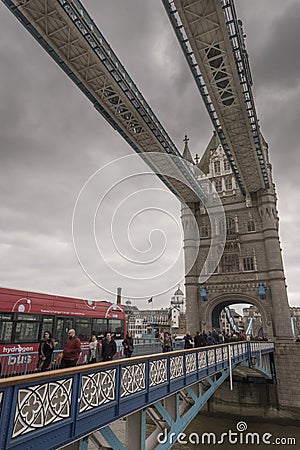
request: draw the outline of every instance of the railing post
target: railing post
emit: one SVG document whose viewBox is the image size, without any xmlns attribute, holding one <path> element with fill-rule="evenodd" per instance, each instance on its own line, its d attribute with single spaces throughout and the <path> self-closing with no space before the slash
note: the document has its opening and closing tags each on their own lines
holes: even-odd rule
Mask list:
<svg viewBox="0 0 300 450">
<path fill-rule="evenodd" d="M 228 345 L 228 354 L 229 368 L 229 372 L 230 386 L 230 390 L 233 390 L 233 385 L 232 372 L 232 368 L 231 351 L 231 345 Z"/>
</svg>

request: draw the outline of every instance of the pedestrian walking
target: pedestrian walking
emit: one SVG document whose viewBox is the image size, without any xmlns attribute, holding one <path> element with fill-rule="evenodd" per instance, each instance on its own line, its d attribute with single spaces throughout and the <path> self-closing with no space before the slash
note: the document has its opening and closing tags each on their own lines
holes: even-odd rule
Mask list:
<svg viewBox="0 0 300 450">
<path fill-rule="evenodd" d="M 170 335 L 167 331 L 164 333 L 163 342 L 163 352 L 170 352 L 172 349 L 172 340 Z"/>
<path fill-rule="evenodd" d="M 193 348 L 194 342 L 193 344 L 193 339 L 189 331 L 188 331 L 185 336 L 184 339 L 184 349 L 188 349 Z"/>
<path fill-rule="evenodd" d="M 43 337 L 40 342 L 38 350 L 38 358 L 37 369 L 43 371 L 44 371 L 48 370 L 49 366 L 50 365 L 53 352 L 55 343 L 50 332 L 49 331 L 45 331 Z"/>
<path fill-rule="evenodd" d="M 195 336 L 194 337 L 194 347 L 201 347 L 202 345 L 202 338 L 199 332 L 200 331 L 197 331 Z"/>
<path fill-rule="evenodd" d="M 125 357 L 131 357 L 133 352 L 134 348 L 133 340 L 131 332 L 129 332 L 126 334 L 126 338 L 123 340 L 122 344 L 124 348 L 124 353 Z"/>
<path fill-rule="evenodd" d="M 88 358 L 88 363 L 94 363 L 99 362 L 102 360 L 101 353 L 101 348 L 96 336 L 97 335 L 92 335 L 89 343 Z"/>
<path fill-rule="evenodd" d="M 104 339 L 102 341 L 102 358 L 103 362 L 112 360 L 117 351 L 116 344 L 113 338 L 112 337 L 110 332 L 107 332 Z"/>
<path fill-rule="evenodd" d="M 208 346 L 215 345 L 216 343 L 216 342 L 211 332 L 212 331 L 208 331 L 208 333 L 206 341 L 206 345 Z"/>
<path fill-rule="evenodd" d="M 76 337 L 75 330 L 71 328 L 68 332 L 68 336 L 65 342 L 63 349 L 63 353 L 61 362 L 60 366 L 61 370 L 63 368 L 72 367 L 76 366 L 81 350 L 81 343 L 78 337 Z"/>
</svg>

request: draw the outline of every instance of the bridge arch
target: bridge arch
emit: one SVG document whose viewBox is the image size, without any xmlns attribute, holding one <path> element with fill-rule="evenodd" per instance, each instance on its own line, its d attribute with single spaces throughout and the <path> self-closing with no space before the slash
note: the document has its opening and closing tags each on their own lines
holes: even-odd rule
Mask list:
<svg viewBox="0 0 300 450">
<path fill-rule="evenodd" d="M 268 337 L 273 336 L 272 319 L 270 314 L 267 309 L 267 305 L 265 305 L 260 301 L 256 298 L 251 296 L 252 295 L 237 293 L 231 293 L 229 294 L 222 294 L 216 297 L 209 302 L 208 303 L 204 315 L 205 319 L 203 320 L 208 327 L 210 323 L 212 328 L 219 328 L 219 319 L 221 311 L 227 306 L 238 304 L 250 304 L 257 307 L 260 313 L 261 313 L 263 330 Z"/>
</svg>

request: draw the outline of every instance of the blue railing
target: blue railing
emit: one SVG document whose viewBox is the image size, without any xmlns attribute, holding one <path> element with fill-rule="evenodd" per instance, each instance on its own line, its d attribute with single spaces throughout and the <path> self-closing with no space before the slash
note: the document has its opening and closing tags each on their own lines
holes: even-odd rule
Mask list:
<svg viewBox="0 0 300 450">
<path fill-rule="evenodd" d="M 36 447 L 40 450 L 57 448 L 85 436 L 117 419 L 128 415 L 188 386 L 208 377 L 213 376 L 244 361 L 251 361 L 254 354 L 262 355 L 274 351 L 273 343 L 259 343 L 239 342 L 230 344 L 164 353 L 89 365 L 0 380 L 0 449 L 9 449 L 22 450 Z"/>
<path fill-rule="evenodd" d="M 15 377 L 13 376 L 33 374 L 37 372 L 38 358 L 38 352 L 18 352 L 20 353 L 0 354 L 0 378 Z M 156 340 L 145 339 L 143 343 L 135 342 L 134 347 L 133 357 L 151 354 L 159 353 L 162 351 L 162 347 L 161 343 L 158 339 Z M 58 354 L 62 352 L 62 350 L 58 349 L 54 350 L 48 370 L 54 370 L 59 368 L 57 361 Z M 80 357 L 78 361 L 78 365 L 87 364 L 88 358 L 88 348 L 83 348 Z M 117 352 L 114 359 L 124 358 L 123 346 L 119 343 L 117 346 Z M 174 342 L 173 350 L 179 350 L 183 349 L 183 341 Z"/>
</svg>

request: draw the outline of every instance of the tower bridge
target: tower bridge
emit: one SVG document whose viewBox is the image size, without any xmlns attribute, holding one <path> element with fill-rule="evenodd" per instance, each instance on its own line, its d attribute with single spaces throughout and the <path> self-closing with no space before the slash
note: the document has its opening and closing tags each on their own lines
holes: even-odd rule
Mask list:
<svg viewBox="0 0 300 450">
<path fill-rule="evenodd" d="M 253 304 L 259 303 L 264 310 L 265 324 L 268 334 L 273 337 L 292 339 L 292 332 L 278 232 L 278 216 L 276 206 L 276 196 L 268 155 L 268 147 L 259 130 L 251 88 L 252 80 L 241 25 L 238 21 L 232 0 L 173 1 L 163 0 L 168 13 L 213 123 L 218 137 L 237 183 L 237 194 L 221 199 L 228 219 L 236 221 L 233 234 L 228 233 L 223 259 L 238 258 L 238 270 L 250 251 L 252 244 L 255 251 L 256 265 L 247 275 L 244 271 L 227 269 L 225 274 L 215 272 L 204 288 L 219 294 L 212 295 L 222 301 L 224 280 L 228 282 L 224 293 L 237 292 L 230 301 L 246 302 L 247 292 L 255 292 L 263 285 L 267 293 L 266 303 L 261 302 L 257 295 L 250 295 Z M 142 157 L 175 195 L 188 204 L 197 220 L 199 229 L 209 216 L 197 214 L 210 198 L 194 170 L 187 150 L 183 159 L 169 136 L 121 62 L 79 0 L 1 0 L 88 98 L 103 116 Z M 201 303 L 200 294 L 199 275 L 204 265 L 204 258 L 212 256 L 207 249 L 212 247 L 212 238 L 216 229 L 220 234 L 226 230 L 217 224 L 212 224 L 208 238 L 198 253 L 198 247 L 197 231 L 191 224 L 192 217 L 184 207 L 182 217 L 186 242 L 185 258 L 188 264 L 198 254 L 196 263 L 186 276 L 187 298 L 187 322 L 193 332 L 204 326 L 210 328 L 212 311 Z M 254 233 L 242 229 L 249 213 L 256 227 Z M 205 171 L 203 160 L 197 166 Z M 241 293 L 237 286 L 244 284 Z"/>
<path fill-rule="evenodd" d="M 172 192 L 189 206 L 182 208 L 186 261 L 199 243 L 192 224 L 191 211 L 196 219 L 201 239 L 201 249 L 193 266 L 186 274 L 187 323 L 191 332 L 216 326 L 219 313 L 223 308 L 234 303 L 251 303 L 260 309 L 265 333 L 276 343 L 277 353 L 275 359 L 277 375 L 278 415 L 291 413 L 291 396 L 295 412 L 300 410 L 300 400 L 297 386 L 292 377 L 294 364 L 300 364 L 299 350 L 292 342 L 292 332 L 278 230 L 277 200 L 268 153 L 268 147 L 260 131 L 251 89 L 252 80 L 241 23 L 237 20 L 233 0 L 162 0 L 215 129 L 215 133 L 200 161 L 194 164 L 187 143 L 183 157 L 97 26 L 79 0 L 1 0 L 93 104 L 95 108 L 129 144 L 153 169 Z M 77 399 L 90 394 L 82 392 L 77 398 L 84 377 L 99 396 L 102 369 L 95 372 L 96 382 L 90 373 L 73 378 L 59 373 L 45 377 L 50 380 L 44 384 L 37 377 L 17 381 L 23 388 L 11 388 L 12 383 L 0 382 L 1 424 L 3 448 L 23 448 L 23 438 L 28 443 L 33 435 L 32 448 L 38 441 L 48 448 L 80 438 L 118 417 L 135 412 L 199 381 L 199 357 L 184 353 L 165 357 L 157 376 L 162 381 L 163 389 L 152 395 L 148 378 L 139 377 L 143 387 L 134 392 L 129 385 L 125 391 L 120 391 L 124 374 L 135 374 L 126 365 L 109 369 L 116 375 L 115 394 L 119 399 L 102 396 L 96 408 L 109 403 L 101 412 L 107 415 L 107 423 L 101 422 L 97 410 L 85 402 L 78 404 Z M 26 414 L 22 403 L 28 390 L 41 399 L 39 392 L 58 389 L 51 411 L 59 404 L 59 397 L 72 398 L 72 402 L 59 407 L 60 415 L 49 416 L 40 410 L 36 417 L 33 403 L 28 402 Z M 201 169 L 212 184 L 222 203 L 225 213 L 224 219 L 211 223 L 205 207 L 208 195 L 198 178 L 193 167 Z M 213 230 L 220 234 L 226 233 L 225 248 L 218 267 L 212 271 L 207 256 L 212 243 Z M 230 358 L 220 360 L 213 352 L 215 371 L 209 372 L 209 359 L 207 355 L 206 380 L 212 373 L 219 374 L 215 380 L 207 381 L 211 386 L 228 376 Z M 157 409 L 170 428 L 187 425 L 178 414 L 178 398 L 169 401 L 170 413 L 165 413 L 158 404 Z M 127 400 L 127 394 L 136 395 L 136 409 L 130 409 L 128 405 L 122 409 L 122 402 Z M 136 363 L 141 374 L 152 372 L 149 365 L 144 359 Z M 199 405 L 200 394 L 187 389 L 183 396 L 192 398 L 192 403 Z M 246 346 L 234 363 L 251 359 Z M 199 283 L 199 275 L 203 271 L 208 275 L 205 282 Z M 62 424 L 59 437 L 54 432 L 58 422 Z M 15 411 L 14 421 L 7 416 L 7 411 Z M 45 435 L 49 432 L 53 441 L 45 443 Z M 144 422 L 144 416 L 140 414 L 135 424 Z M 165 156 L 161 158 L 151 158 L 152 152 Z M 28 419 L 37 420 L 37 425 L 28 424 Z M 84 421 L 77 421 L 79 415 L 84 412 Z M 83 404 L 91 412 L 81 410 Z M 191 377 L 187 367 L 193 368 Z"/>
</svg>

